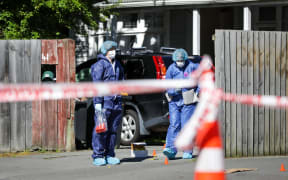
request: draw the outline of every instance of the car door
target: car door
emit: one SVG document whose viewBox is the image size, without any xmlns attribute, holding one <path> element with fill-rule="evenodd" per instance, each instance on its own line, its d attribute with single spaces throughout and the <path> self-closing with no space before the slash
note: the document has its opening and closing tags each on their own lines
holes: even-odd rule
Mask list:
<svg viewBox="0 0 288 180">
<path fill-rule="evenodd" d="M 153 122 L 153 120 L 162 117 L 167 111 L 163 112 L 163 93 L 149 93 L 151 94 L 146 94 L 136 95 L 134 98 L 137 103 L 138 103 L 142 113 L 143 118 L 144 122 L 151 121 L 151 126 L 157 124 L 157 122 Z M 145 55 L 141 58 L 141 62 L 143 59 L 143 74 L 142 79 L 156 79 L 156 72 L 155 63 L 154 65 L 153 59 L 151 55 Z M 147 126 L 150 126 L 148 122 Z"/>
<path fill-rule="evenodd" d="M 125 79 L 130 80 L 152 79 L 156 79 L 155 67 L 154 67 L 152 58 L 148 56 L 143 55 L 141 56 L 135 56 L 123 58 L 122 59 L 121 61 L 123 66 L 125 75 Z M 144 121 L 162 116 L 163 114 L 162 107 L 163 101 L 163 97 L 162 93 L 153 93 L 151 94 L 142 94 L 125 97 L 123 98 L 126 99 L 126 100 L 130 98 L 133 103 L 136 104 L 139 109 L 141 114 Z"/>
</svg>

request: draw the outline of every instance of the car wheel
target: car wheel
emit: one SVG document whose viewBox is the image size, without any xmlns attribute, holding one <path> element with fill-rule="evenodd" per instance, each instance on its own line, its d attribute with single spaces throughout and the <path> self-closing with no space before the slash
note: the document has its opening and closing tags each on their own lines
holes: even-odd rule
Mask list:
<svg viewBox="0 0 288 180">
<path fill-rule="evenodd" d="M 129 145 L 134 142 L 138 140 L 140 134 L 139 121 L 137 114 L 134 110 L 133 110 L 130 109 L 126 110 L 122 118 L 122 122 L 121 137 L 121 144 L 124 145 Z"/>
</svg>

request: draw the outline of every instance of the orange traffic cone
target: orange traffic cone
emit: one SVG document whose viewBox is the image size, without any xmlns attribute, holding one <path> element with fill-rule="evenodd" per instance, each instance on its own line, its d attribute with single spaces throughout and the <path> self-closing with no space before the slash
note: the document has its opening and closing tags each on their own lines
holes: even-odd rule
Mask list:
<svg viewBox="0 0 288 180">
<path fill-rule="evenodd" d="M 197 137 L 196 142 L 199 146 L 201 150 L 197 162 L 195 170 L 195 174 L 194 179 L 197 180 L 204 180 L 208 179 L 219 180 L 224 180 L 225 178 L 224 165 L 224 154 L 222 148 L 222 144 L 219 129 L 218 121 L 213 121 L 215 122 L 204 122 L 203 126 L 198 133 Z"/>
<path fill-rule="evenodd" d="M 165 149 L 166 145 L 165 143 L 163 146 L 163 151 Z"/>
<path fill-rule="evenodd" d="M 158 156 L 156 154 L 156 150 L 153 150 L 152 156 L 154 157 Z"/>
<path fill-rule="evenodd" d="M 167 165 L 169 164 L 168 159 L 166 156 L 165 159 L 164 164 Z"/>
<path fill-rule="evenodd" d="M 280 172 L 285 172 L 286 171 L 284 167 L 284 164 L 282 162 L 281 165 Z"/>
</svg>

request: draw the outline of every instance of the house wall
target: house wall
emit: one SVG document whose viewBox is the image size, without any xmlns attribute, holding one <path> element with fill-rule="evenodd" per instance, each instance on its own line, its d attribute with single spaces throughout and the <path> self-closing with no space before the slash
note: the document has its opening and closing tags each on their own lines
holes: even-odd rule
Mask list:
<svg viewBox="0 0 288 180">
<path fill-rule="evenodd" d="M 240 7 L 225 7 L 221 8 L 205 8 L 201 9 L 201 54 L 208 54 L 213 57 L 214 57 L 214 43 L 215 29 L 242 29 L 243 25 L 240 25 L 236 22 L 239 22 L 238 19 L 241 19 L 241 22 L 243 22 L 243 16 L 242 11 L 239 11 Z"/>
<path fill-rule="evenodd" d="M 168 46 L 178 48 L 185 48 L 188 52 L 190 55 L 192 52 L 192 33 L 191 35 L 192 29 L 192 15 L 191 11 L 185 10 L 171 10 L 170 13 L 170 34 L 167 38 L 171 39 L 170 40 L 170 44 L 169 42 Z"/>
<path fill-rule="evenodd" d="M 251 11 L 252 30 L 277 30 L 288 31 L 288 15 L 287 11 L 288 3 L 287 1 L 264 1 L 266 2 L 254 1 L 248 2 L 244 4 L 239 3 L 235 4 L 236 1 L 232 1 L 235 3 L 209 3 L 211 4 L 200 3 L 188 6 L 164 5 L 160 6 L 135 8 L 130 7 L 126 8 L 119 8 L 119 17 L 114 17 L 114 22 L 115 28 L 110 24 L 111 20 L 108 21 L 107 25 L 103 24 L 101 28 L 97 32 L 91 31 L 88 37 L 80 37 L 78 42 L 76 40 L 76 54 L 77 64 L 97 55 L 98 51 L 104 40 L 112 39 L 118 42 L 123 53 L 132 47 L 139 47 L 144 46 L 157 52 L 161 46 L 184 48 L 191 54 L 193 48 L 192 44 L 193 40 L 192 36 L 193 34 L 193 18 L 192 14 L 193 8 L 200 9 L 200 24 L 201 28 L 200 33 L 200 54 L 209 54 L 214 58 L 214 45 L 213 36 L 215 29 L 219 28 L 224 29 L 235 29 L 239 30 L 243 29 L 243 9 L 244 5 L 249 7 Z M 263 21 L 259 20 L 260 15 L 260 10 L 262 6 L 272 6 L 276 7 L 276 18 L 272 21 Z M 145 15 L 155 13 L 161 14 L 163 23 L 161 27 L 145 27 Z M 126 28 L 122 26 L 126 20 L 120 18 L 124 15 L 131 14 L 137 14 L 137 26 L 132 28 Z M 114 28 L 115 31 L 111 32 Z"/>
</svg>

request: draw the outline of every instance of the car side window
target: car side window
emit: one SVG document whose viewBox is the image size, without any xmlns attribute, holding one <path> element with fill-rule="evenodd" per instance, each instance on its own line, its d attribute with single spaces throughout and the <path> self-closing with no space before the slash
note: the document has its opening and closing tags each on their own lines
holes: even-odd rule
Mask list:
<svg viewBox="0 0 288 180">
<path fill-rule="evenodd" d="M 76 74 L 76 82 L 91 81 L 92 81 L 91 72 L 91 68 L 84 68 L 82 69 L 81 69 L 79 73 Z"/>
<path fill-rule="evenodd" d="M 143 59 L 139 58 L 128 59 L 124 61 L 124 69 L 125 79 L 142 79 L 144 76 L 144 64 Z"/>
</svg>

